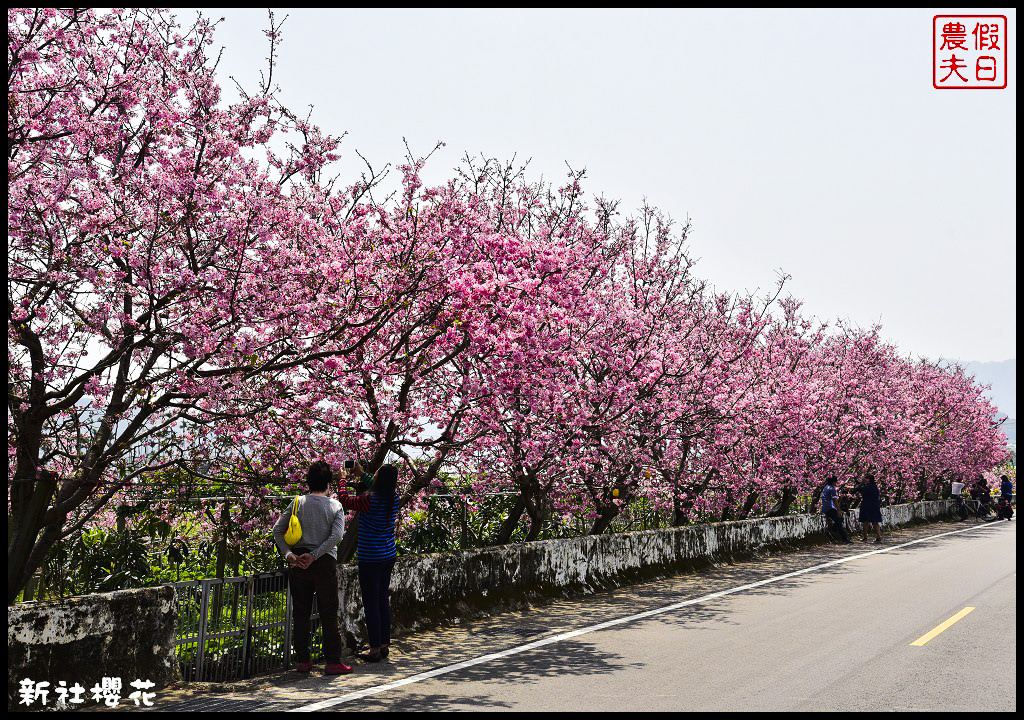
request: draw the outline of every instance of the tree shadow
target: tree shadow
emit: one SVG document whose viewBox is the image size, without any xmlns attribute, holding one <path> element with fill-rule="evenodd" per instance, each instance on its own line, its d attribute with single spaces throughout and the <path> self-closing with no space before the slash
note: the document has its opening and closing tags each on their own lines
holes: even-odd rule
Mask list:
<svg viewBox="0 0 1024 720">
<path fill-rule="evenodd" d="M 421 693 L 407 692 L 399 696 L 390 696 L 386 694 L 379 696 L 373 696 L 351 703 L 351 706 L 339 706 L 339 709 L 378 711 L 434 712 L 443 711 L 457 712 L 496 709 L 508 710 L 513 708 L 511 703 L 484 696 L 462 696 L 433 693 Z"/>
<path fill-rule="evenodd" d="M 440 683 L 444 689 L 436 692 L 415 692 L 400 688 L 353 702 L 352 709 L 398 711 L 442 711 L 466 710 L 481 707 L 508 709 L 512 707 L 511 703 L 484 696 L 459 695 L 459 686 L 479 683 L 484 685 L 499 686 L 510 685 L 521 686 L 533 684 L 547 678 L 578 676 L 611 675 L 628 669 L 642 669 L 646 664 L 633 661 L 619 654 L 600 650 L 585 641 L 564 641 L 454 671 L 445 675 L 423 681 L 435 686 Z"/>
<path fill-rule="evenodd" d="M 284 711 L 294 706 L 294 702 L 284 700 L 211 696 L 173 702 L 164 704 L 158 702 L 159 694 L 152 709 L 164 712 L 212 712 L 219 713 L 269 711 Z"/>
</svg>

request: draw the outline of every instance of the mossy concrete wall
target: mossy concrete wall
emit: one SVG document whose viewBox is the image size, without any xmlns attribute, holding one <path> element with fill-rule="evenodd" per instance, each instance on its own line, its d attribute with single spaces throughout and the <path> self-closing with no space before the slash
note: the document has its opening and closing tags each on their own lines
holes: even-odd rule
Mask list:
<svg viewBox="0 0 1024 720">
<path fill-rule="evenodd" d="M 175 670 L 175 612 L 172 586 L 127 590 L 78 597 L 52 602 L 30 602 L 8 607 L 8 704 L 11 709 L 17 707 L 19 683 L 23 679 L 50 682 L 49 707 L 55 702 L 54 687 L 64 679 L 70 688 L 76 681 L 86 689 L 85 699 L 91 704 L 91 688 L 105 677 L 121 677 L 123 698 L 135 690 L 128 685 L 137 679 L 154 681 L 156 689 L 170 682 Z"/>
<path fill-rule="evenodd" d="M 794 515 L 664 529 L 533 542 L 472 551 L 405 557 L 396 562 L 391 585 L 391 605 L 396 635 L 424 625 L 518 607 L 541 598 L 583 594 L 705 566 L 713 562 L 737 559 L 764 550 L 820 540 L 826 524 L 823 515 Z M 356 567 L 339 568 L 341 626 L 349 644 L 366 636 Z M 919 502 L 883 508 L 883 524 L 892 526 L 932 520 L 946 516 L 946 502 Z M 851 528 L 859 528 L 854 510 L 848 514 Z"/>
</svg>

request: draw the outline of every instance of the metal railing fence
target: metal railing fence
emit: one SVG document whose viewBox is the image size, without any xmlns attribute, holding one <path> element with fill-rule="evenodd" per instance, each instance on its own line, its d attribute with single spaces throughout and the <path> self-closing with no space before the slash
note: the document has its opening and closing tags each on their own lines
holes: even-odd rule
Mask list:
<svg viewBox="0 0 1024 720">
<path fill-rule="evenodd" d="M 259 674 L 283 670 L 290 666 L 292 646 L 292 599 L 288 590 L 287 571 L 279 571 L 244 577 L 197 580 L 173 584 L 177 609 L 176 642 L 175 652 L 181 677 L 185 681 L 204 681 L 219 682 L 243 679 Z M 315 599 L 311 627 L 311 652 L 314 663 L 322 658 L 322 635 Z"/>
</svg>

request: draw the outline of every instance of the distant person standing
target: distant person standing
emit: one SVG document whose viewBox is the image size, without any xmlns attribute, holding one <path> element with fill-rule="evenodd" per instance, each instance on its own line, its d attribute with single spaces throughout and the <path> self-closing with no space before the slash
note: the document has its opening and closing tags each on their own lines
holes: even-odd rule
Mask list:
<svg viewBox="0 0 1024 720">
<path fill-rule="evenodd" d="M 978 477 L 971 493 L 973 499 L 978 503 L 976 514 L 979 519 L 988 517 L 991 507 L 991 493 L 984 475 Z"/>
<path fill-rule="evenodd" d="M 958 480 L 954 480 L 951 485 L 951 494 L 954 499 L 958 502 L 962 498 L 963 490 L 966 486 L 966 484 Z"/>
<path fill-rule="evenodd" d="M 1001 495 L 999 513 L 1002 518 L 1008 521 L 1012 518 L 1013 512 L 1012 504 L 1013 498 L 1013 484 L 1007 475 L 1001 475 L 1000 494 Z"/>
<path fill-rule="evenodd" d="M 988 490 L 988 482 L 985 481 L 985 475 L 978 475 L 978 479 L 974 481 L 971 490 L 971 499 L 978 504 L 974 514 L 979 520 L 987 516 L 992 502 L 992 497 Z"/>
<path fill-rule="evenodd" d="M 867 542 L 867 534 L 873 524 L 876 538 L 875 543 L 882 543 L 881 522 L 882 523 L 880 494 L 875 477 L 871 472 L 865 476 L 864 482 L 855 489 L 862 497 L 859 512 L 859 520 L 861 524 L 862 540 Z"/>
<path fill-rule="evenodd" d="M 289 588 L 293 601 L 293 645 L 299 673 L 312 670 L 310 647 L 310 625 L 313 600 L 316 595 L 322 628 L 326 676 L 350 673 L 353 668 L 340 662 L 342 646 L 338 622 L 339 590 L 337 575 L 337 545 L 344 533 L 344 513 L 340 502 L 326 496 L 332 476 L 331 467 L 325 460 L 311 464 L 307 474 L 309 493 L 291 502 L 274 525 L 273 533 L 276 544 L 289 564 Z M 285 538 L 293 511 L 301 526 L 301 537 L 291 547 Z"/>
<path fill-rule="evenodd" d="M 953 480 L 951 487 L 951 493 L 952 509 L 960 520 L 966 520 L 969 514 L 966 504 L 964 503 L 963 490 L 967 485 L 959 480 Z"/>
<path fill-rule="evenodd" d="M 842 539 L 843 544 L 851 544 L 852 541 L 848 537 L 838 505 L 837 480 L 835 476 L 830 476 L 827 480 L 821 496 L 822 512 L 832 524 L 835 531 L 839 533 Z"/>
</svg>

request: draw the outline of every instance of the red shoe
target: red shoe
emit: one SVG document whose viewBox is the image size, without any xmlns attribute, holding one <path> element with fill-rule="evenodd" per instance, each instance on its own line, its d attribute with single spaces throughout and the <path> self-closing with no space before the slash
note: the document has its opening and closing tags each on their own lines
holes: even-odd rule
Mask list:
<svg viewBox="0 0 1024 720">
<path fill-rule="evenodd" d="M 297 672 L 307 673 L 311 671 L 312 667 L 312 662 L 298 662 L 295 668 Z"/>
<path fill-rule="evenodd" d="M 328 663 L 325 667 L 325 675 L 339 675 L 351 673 L 353 669 L 352 667 L 339 662 L 340 663 Z"/>
</svg>

